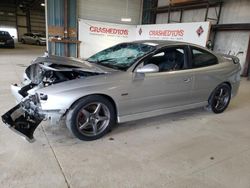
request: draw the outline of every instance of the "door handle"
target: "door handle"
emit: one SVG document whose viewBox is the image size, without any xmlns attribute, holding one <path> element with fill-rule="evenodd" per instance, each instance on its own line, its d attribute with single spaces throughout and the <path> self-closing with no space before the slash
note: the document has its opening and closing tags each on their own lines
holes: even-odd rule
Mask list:
<svg viewBox="0 0 250 188">
<path fill-rule="evenodd" d="M 193 79 L 191 78 L 185 78 L 184 81 L 185 82 L 187 83 L 191 81 Z"/>
</svg>

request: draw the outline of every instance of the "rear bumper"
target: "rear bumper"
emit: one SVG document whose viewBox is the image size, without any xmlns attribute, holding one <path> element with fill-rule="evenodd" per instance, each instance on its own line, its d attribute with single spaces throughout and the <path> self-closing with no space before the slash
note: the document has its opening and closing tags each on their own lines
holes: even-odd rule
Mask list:
<svg viewBox="0 0 250 188">
<path fill-rule="evenodd" d="M 1 47 L 14 48 L 15 47 L 14 43 L 7 43 L 3 44 L 0 44 L 0 48 Z"/>
</svg>

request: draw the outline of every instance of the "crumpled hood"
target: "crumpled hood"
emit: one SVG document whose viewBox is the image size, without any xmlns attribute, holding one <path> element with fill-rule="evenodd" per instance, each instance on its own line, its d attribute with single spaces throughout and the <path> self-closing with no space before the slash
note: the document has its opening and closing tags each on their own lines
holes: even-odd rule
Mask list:
<svg viewBox="0 0 250 188">
<path fill-rule="evenodd" d="M 52 56 L 49 56 L 45 57 L 40 57 L 36 58 L 28 68 L 36 64 L 44 63 L 60 65 L 58 67 L 62 66 L 61 67 L 60 69 L 64 70 L 69 69 L 80 69 L 84 71 L 95 72 L 100 73 L 104 73 L 112 71 L 114 69 L 111 69 L 103 67 L 102 68 L 99 66 L 93 63 L 90 63 L 81 59 L 74 58 L 70 57 Z"/>
<path fill-rule="evenodd" d="M 113 72 L 117 72 L 117 70 L 112 69 L 105 67 L 99 65 L 94 63 L 90 63 L 86 61 L 80 59 L 74 58 L 55 56 L 46 56 L 44 57 L 39 57 L 35 59 L 32 63 L 25 71 L 26 74 L 29 79 L 35 84 L 39 84 L 43 80 L 45 73 L 45 72 L 50 71 L 59 72 L 57 73 L 64 72 L 80 72 L 94 74 L 105 74 Z M 62 80 L 64 79 L 59 79 Z"/>
</svg>

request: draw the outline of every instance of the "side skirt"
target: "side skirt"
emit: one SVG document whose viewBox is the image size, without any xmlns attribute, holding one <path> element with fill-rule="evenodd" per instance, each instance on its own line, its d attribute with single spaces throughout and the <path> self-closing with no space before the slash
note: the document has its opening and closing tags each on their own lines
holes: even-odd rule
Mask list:
<svg viewBox="0 0 250 188">
<path fill-rule="evenodd" d="M 209 103 L 206 101 L 204 102 L 198 103 L 186 105 L 174 107 L 161 109 L 156 110 L 152 111 L 145 112 L 134 114 L 127 115 L 123 116 L 118 116 L 118 123 L 121 123 L 136 120 L 152 117 L 153 117 L 166 114 L 172 113 L 185 110 L 197 108 L 204 106 L 205 106 Z"/>
</svg>

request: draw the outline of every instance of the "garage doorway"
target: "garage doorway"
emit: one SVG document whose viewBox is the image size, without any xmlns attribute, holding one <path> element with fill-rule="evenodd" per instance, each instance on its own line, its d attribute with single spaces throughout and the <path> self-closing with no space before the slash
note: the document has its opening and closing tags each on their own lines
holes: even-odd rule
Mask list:
<svg viewBox="0 0 250 188">
<path fill-rule="evenodd" d="M 250 37 L 249 35 L 249 39 L 247 51 L 245 64 L 243 72 L 243 76 L 250 78 Z"/>
</svg>

